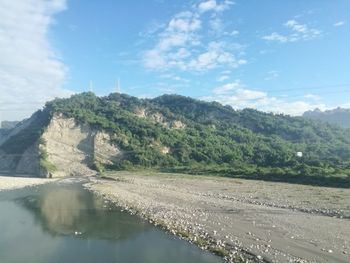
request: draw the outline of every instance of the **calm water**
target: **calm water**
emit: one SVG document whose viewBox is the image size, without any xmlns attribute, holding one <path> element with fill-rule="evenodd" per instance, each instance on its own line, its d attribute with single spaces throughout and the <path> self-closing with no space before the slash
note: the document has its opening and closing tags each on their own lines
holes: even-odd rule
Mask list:
<svg viewBox="0 0 350 263">
<path fill-rule="evenodd" d="M 56 183 L 35 188 L 0 193 L 0 263 L 40 263 L 45 262 L 56 263 L 68 262 L 80 263 L 96 262 L 107 263 L 160 263 L 187 262 L 216 263 L 222 262 L 220 258 L 203 251 L 192 245 L 168 234 L 135 216 L 130 215 L 109 203 L 95 196 L 82 188 L 81 184 Z"/>
</svg>

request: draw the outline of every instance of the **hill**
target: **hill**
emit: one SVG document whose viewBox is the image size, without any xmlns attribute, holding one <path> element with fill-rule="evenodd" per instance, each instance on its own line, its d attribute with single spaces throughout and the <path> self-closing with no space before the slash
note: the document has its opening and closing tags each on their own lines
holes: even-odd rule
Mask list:
<svg viewBox="0 0 350 263">
<path fill-rule="evenodd" d="M 15 126 L 19 124 L 19 121 L 3 121 L 2 120 L 0 129 L 11 129 L 15 127 Z"/>
<path fill-rule="evenodd" d="M 337 108 L 332 110 L 327 110 L 323 112 L 318 109 L 316 109 L 312 111 L 308 111 L 303 114 L 303 117 L 311 119 L 318 120 L 341 126 L 345 128 L 350 128 L 350 109 Z"/>
<path fill-rule="evenodd" d="M 342 128 L 304 118 L 270 114 L 250 109 L 236 111 L 229 106 L 224 106 L 215 102 L 206 102 L 176 95 L 165 95 L 152 99 L 140 99 L 123 94 L 114 94 L 104 97 L 98 97 L 91 93 L 82 93 L 67 99 L 57 99 L 47 103 L 44 109 L 36 113 L 25 123 L 15 128 L 6 141 L 0 144 L 0 170 L 22 173 L 31 166 L 31 173 L 46 176 L 86 173 L 95 170 L 101 171 L 105 169 L 155 169 L 163 171 L 174 171 L 192 173 L 207 173 L 233 176 L 242 175 L 254 177 L 309 176 L 319 177 L 340 176 L 346 178 L 350 169 L 350 131 Z M 29 164 L 31 155 L 37 159 L 35 167 Z M 302 152 L 304 157 L 298 157 L 296 152 Z"/>
</svg>

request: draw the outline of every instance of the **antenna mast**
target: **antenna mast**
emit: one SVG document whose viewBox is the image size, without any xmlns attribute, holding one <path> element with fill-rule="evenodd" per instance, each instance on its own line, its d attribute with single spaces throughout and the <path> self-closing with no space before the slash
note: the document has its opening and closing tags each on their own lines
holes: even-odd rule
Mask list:
<svg viewBox="0 0 350 263">
<path fill-rule="evenodd" d="M 116 92 L 120 94 L 121 93 L 120 84 L 120 79 L 118 78 L 116 85 Z"/>
<path fill-rule="evenodd" d="M 92 92 L 93 92 L 93 84 L 91 80 L 90 79 L 89 91 Z"/>
</svg>

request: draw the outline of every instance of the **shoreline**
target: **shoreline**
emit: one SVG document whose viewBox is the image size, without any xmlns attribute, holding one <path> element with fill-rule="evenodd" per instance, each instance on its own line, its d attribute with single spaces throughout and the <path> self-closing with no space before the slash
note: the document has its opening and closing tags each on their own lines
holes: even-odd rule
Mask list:
<svg viewBox="0 0 350 263">
<path fill-rule="evenodd" d="M 51 179 L 41 178 L 12 176 L 2 175 L 0 173 L 0 192 L 9 190 L 13 190 L 23 188 L 35 186 L 44 184 L 55 181 L 55 179 Z"/>
<path fill-rule="evenodd" d="M 200 249 L 209 251 L 218 256 L 223 258 L 226 262 L 269 262 L 260 258 L 260 259 L 253 254 L 247 252 L 240 248 L 234 246 L 226 247 L 224 242 L 219 242 L 205 231 L 199 231 L 200 227 L 197 231 L 190 227 L 188 228 L 178 225 L 174 225 L 165 220 L 166 216 L 163 219 L 155 217 L 149 211 L 142 209 L 138 209 L 138 207 L 131 203 L 121 201 L 110 194 L 95 188 L 93 184 L 102 182 L 90 178 L 90 183 L 87 183 L 83 186 L 88 190 L 115 204 L 123 210 L 120 211 L 125 211 L 132 215 L 137 216 L 147 221 L 157 227 L 159 227 L 168 233 L 198 246 Z"/>
<path fill-rule="evenodd" d="M 259 181 L 246 181 L 241 179 L 213 178 L 202 176 L 173 175 L 169 174 L 145 174 L 125 172 L 117 172 L 100 178 L 90 178 L 90 183 L 84 184 L 86 188 L 111 201 L 123 209 L 137 215 L 175 235 L 197 245 L 201 248 L 212 252 L 220 256 L 229 262 L 275 262 L 325 262 L 329 261 L 346 262 L 350 261 L 349 250 L 345 245 L 350 243 L 350 222 L 347 218 L 349 212 L 341 201 L 338 205 L 331 204 L 336 198 L 337 189 L 302 186 L 297 187 L 299 192 L 291 192 L 296 186 L 288 186 L 277 183 L 266 183 Z M 270 201 L 264 194 L 272 194 L 273 190 L 279 195 L 278 189 L 282 187 L 291 191 L 288 195 L 294 195 L 288 200 Z M 316 196 L 319 191 L 324 195 L 333 194 L 334 198 L 322 208 L 316 201 L 322 199 Z M 238 193 L 243 188 L 252 188 L 253 184 L 262 191 L 255 191 L 257 195 L 244 199 L 245 193 Z M 298 198 L 303 199 L 308 195 L 307 191 L 311 191 L 316 197 L 315 200 L 306 200 L 311 204 L 303 206 Z M 323 233 L 316 230 L 315 224 L 319 227 L 328 229 Z M 342 189 L 340 194 L 346 194 L 350 196 L 350 190 Z M 305 196 L 300 198 L 300 193 L 306 192 Z"/>
</svg>

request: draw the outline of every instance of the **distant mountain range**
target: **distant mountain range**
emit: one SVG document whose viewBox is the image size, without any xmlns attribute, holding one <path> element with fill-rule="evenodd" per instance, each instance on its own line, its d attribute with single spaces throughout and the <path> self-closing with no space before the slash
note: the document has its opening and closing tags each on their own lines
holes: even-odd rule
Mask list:
<svg viewBox="0 0 350 263">
<path fill-rule="evenodd" d="M 350 109 L 339 108 L 335 108 L 337 109 L 323 111 L 316 109 L 312 111 L 308 111 L 303 114 L 303 117 L 311 119 L 318 120 L 329 123 L 338 125 L 346 128 L 350 128 Z"/>
</svg>

